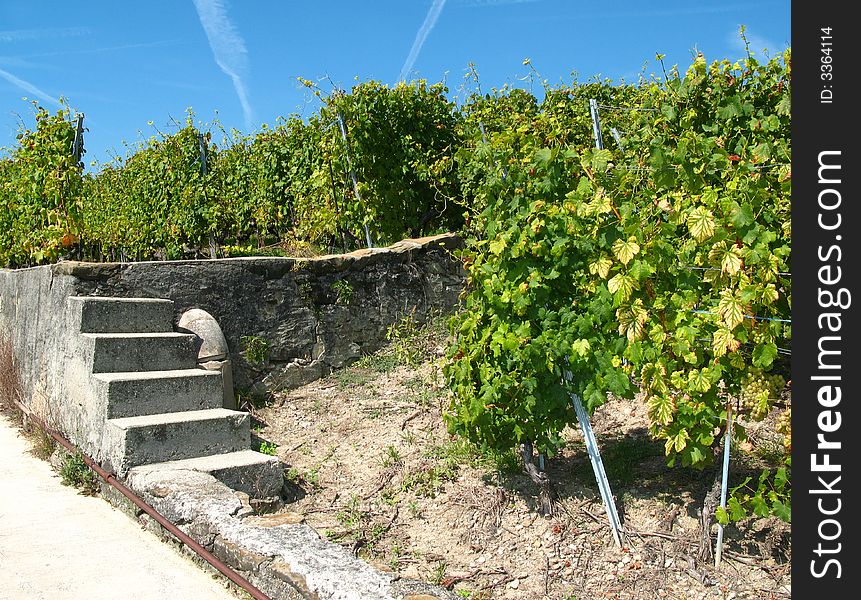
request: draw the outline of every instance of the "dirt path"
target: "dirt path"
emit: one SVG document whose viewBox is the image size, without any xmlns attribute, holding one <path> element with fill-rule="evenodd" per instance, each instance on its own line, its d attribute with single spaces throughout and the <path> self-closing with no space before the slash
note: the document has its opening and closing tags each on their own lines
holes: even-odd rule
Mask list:
<svg viewBox="0 0 861 600">
<path fill-rule="evenodd" d="M 83 496 L 74 489 L 63 485 L 48 463 L 31 455 L 30 446 L 6 416 L 0 414 L 0 566 L 0 600 L 115 600 L 122 597 L 140 600 L 172 598 L 199 600 L 237 600 L 235 596 L 219 582 L 151 534 L 144 531 L 128 517 L 99 498 Z"/>
<path fill-rule="evenodd" d="M 661 445 L 649 439 L 647 416 L 642 402 L 612 401 L 595 413 L 593 423 L 628 538 L 624 549 L 615 549 L 579 431 L 564 431 L 568 446 L 547 465 L 560 495 L 555 516 L 546 519 L 537 514 L 537 492 L 512 454 L 486 455 L 447 435 L 440 414 L 446 402 L 437 357 L 412 366 L 402 365 L 390 350 L 365 359 L 348 369 L 276 398 L 274 405 L 256 411 L 258 436 L 277 445 L 278 457 L 288 465 L 294 501 L 284 510 L 381 568 L 445 585 L 466 598 L 574 599 L 729 598 L 779 599 L 789 596 L 789 526 L 771 518 L 727 527 L 725 560 L 720 569 L 694 563 L 698 537 L 698 510 L 712 475 L 666 467 Z"/>
</svg>

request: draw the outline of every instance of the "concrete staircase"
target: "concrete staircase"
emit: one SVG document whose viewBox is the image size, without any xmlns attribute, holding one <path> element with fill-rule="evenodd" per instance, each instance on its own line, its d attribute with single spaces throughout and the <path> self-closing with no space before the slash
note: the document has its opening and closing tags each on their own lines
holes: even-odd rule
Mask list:
<svg viewBox="0 0 861 600">
<path fill-rule="evenodd" d="M 99 406 L 104 406 L 101 455 L 122 478 L 131 470 L 184 469 L 207 472 L 231 487 L 245 492 L 254 498 L 267 498 L 279 495 L 283 480 L 283 471 L 277 458 L 251 450 L 249 413 L 224 409 L 221 373 L 197 368 L 197 351 L 200 341 L 195 334 L 174 333 L 172 323 L 174 307 L 170 300 L 138 298 L 69 297 L 73 317 L 80 325 L 82 355 L 91 374 L 91 385 Z"/>
</svg>

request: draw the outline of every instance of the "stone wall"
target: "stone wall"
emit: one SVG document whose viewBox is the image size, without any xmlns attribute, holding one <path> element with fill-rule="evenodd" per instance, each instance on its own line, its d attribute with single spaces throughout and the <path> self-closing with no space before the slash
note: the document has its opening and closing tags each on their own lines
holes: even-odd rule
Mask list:
<svg viewBox="0 0 861 600">
<path fill-rule="evenodd" d="M 405 240 L 387 248 L 366 249 L 347 254 L 305 259 L 262 257 L 213 260 L 124 263 L 62 262 L 54 265 L 16 270 L 0 270 L 0 334 L 11 340 L 28 401 L 39 414 L 51 420 L 52 414 L 61 411 L 64 418 L 52 420 L 79 444 L 86 440 L 75 439 L 79 420 L 91 418 L 78 388 L 80 354 L 67 310 L 68 296 L 104 296 L 166 298 L 175 302 L 174 324 L 189 308 L 200 308 L 213 315 L 222 328 L 229 347 L 236 389 L 263 392 L 300 386 L 383 346 L 388 326 L 413 311 L 419 322 L 433 312 L 448 312 L 456 305 L 465 277 L 460 262 L 449 253 L 462 245 L 458 237 L 448 234 L 415 240 Z M 241 341 L 246 335 L 265 339 L 269 347 L 264 361 L 256 365 L 246 358 Z"/>
</svg>

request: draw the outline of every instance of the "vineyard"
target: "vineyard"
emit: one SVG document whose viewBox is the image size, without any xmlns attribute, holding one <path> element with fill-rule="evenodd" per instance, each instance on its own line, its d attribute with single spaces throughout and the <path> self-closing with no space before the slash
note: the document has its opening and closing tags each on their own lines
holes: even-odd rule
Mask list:
<svg viewBox="0 0 861 600">
<path fill-rule="evenodd" d="M 789 377 L 791 328 L 790 219 L 790 50 L 767 61 L 709 62 L 699 54 L 687 69 L 663 68 L 659 77 L 621 85 L 601 81 L 543 86 L 542 94 L 506 87 L 483 93 L 473 70 L 470 95 L 455 102 L 444 85 L 364 83 L 326 95 L 309 81 L 322 106 L 311 118 L 288 117 L 250 136 L 196 125 L 192 114 L 170 134 L 161 133 L 130 148 L 129 154 L 88 172 L 72 151 L 77 133 L 69 108 L 54 114 L 37 107 L 34 124 L 0 160 L 0 263 L 13 268 L 70 259 L 103 261 L 223 257 L 255 254 L 316 253 L 357 248 L 440 231 L 460 231 L 467 243 L 460 256 L 470 277 L 462 311 L 453 317 L 444 373 L 451 395 L 445 418 L 449 431 L 493 452 L 517 448 L 552 511 L 554 488 L 533 457 L 550 460 L 560 450 L 562 429 L 578 422 L 570 395 L 576 394 L 590 412 L 612 399 L 642 399 L 648 410 L 651 436 L 662 441 L 670 465 L 714 470 L 729 426 L 734 450 L 758 452 L 745 436 L 745 424 L 768 420 L 780 445 L 761 455 L 763 472 L 733 488 L 725 508 L 718 508 L 719 477 L 704 500 L 702 559 L 709 558 L 711 518 L 725 524 L 751 515 L 790 518 L 791 399 Z"/>
</svg>

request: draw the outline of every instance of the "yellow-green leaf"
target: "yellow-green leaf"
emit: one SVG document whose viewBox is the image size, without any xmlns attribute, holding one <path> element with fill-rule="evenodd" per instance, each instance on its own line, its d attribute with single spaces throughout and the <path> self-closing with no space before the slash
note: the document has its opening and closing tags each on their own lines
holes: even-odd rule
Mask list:
<svg viewBox="0 0 861 600">
<path fill-rule="evenodd" d="M 644 325 L 648 317 L 648 311 L 644 308 L 640 299 L 637 299 L 631 306 L 627 307 L 619 308 L 616 313 L 619 324 L 618 330 L 620 335 L 626 335 L 629 341 L 635 341 L 641 338 L 644 332 Z"/>
<path fill-rule="evenodd" d="M 648 413 L 651 419 L 656 423 L 665 426 L 672 422 L 674 409 L 674 404 L 671 398 L 661 395 L 653 395 L 648 398 L 647 403 Z"/>
<path fill-rule="evenodd" d="M 576 354 L 584 358 L 588 353 L 590 349 L 590 345 L 588 339 L 577 339 L 572 343 L 571 347 L 572 353 Z"/>
<path fill-rule="evenodd" d="M 666 454 L 670 454 L 674 450 L 677 452 L 681 452 L 686 446 L 687 441 L 689 438 L 687 431 L 683 429 L 673 436 L 669 436 L 665 445 L 665 450 Z"/>
<path fill-rule="evenodd" d="M 602 279 L 606 279 L 607 276 L 612 265 L 612 260 L 604 255 L 589 265 L 589 270 L 590 274 L 598 274 Z"/>
<path fill-rule="evenodd" d="M 609 280 L 607 284 L 609 291 L 617 296 L 617 302 L 625 302 L 631 295 L 635 286 L 635 281 L 631 276 L 620 273 Z"/>
<path fill-rule="evenodd" d="M 697 207 L 691 211 L 687 219 L 687 225 L 694 238 L 699 242 L 704 241 L 712 236 L 715 230 L 715 222 L 714 217 L 711 211 L 703 207 Z"/>
<path fill-rule="evenodd" d="M 501 238 L 490 242 L 489 247 L 491 253 L 495 255 L 499 255 L 505 249 L 507 244 L 505 240 Z"/>
<path fill-rule="evenodd" d="M 736 274 L 742 268 L 742 259 L 740 251 L 736 246 L 732 245 L 726 250 L 721 258 L 721 268 L 722 272 L 732 275 Z"/>
<path fill-rule="evenodd" d="M 695 391 L 705 393 L 711 388 L 711 382 L 706 373 L 699 369 L 688 372 L 688 384 L 691 389 Z"/>
<path fill-rule="evenodd" d="M 744 312 L 743 305 L 740 293 L 727 289 L 721 291 L 718 311 L 720 316 L 724 324 L 731 330 L 740 324 L 744 318 Z"/>
<path fill-rule="evenodd" d="M 727 352 L 733 352 L 740 347 L 740 341 L 736 339 L 731 330 L 726 327 L 720 327 L 715 332 L 713 337 L 712 348 L 716 357 L 724 356 Z"/>
<path fill-rule="evenodd" d="M 640 247 L 635 236 L 631 236 L 626 240 L 617 239 L 613 244 L 612 249 L 615 256 L 625 265 L 640 251 Z"/>
</svg>

